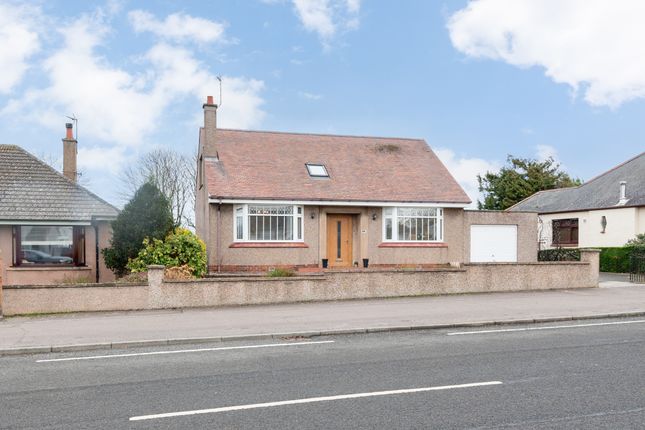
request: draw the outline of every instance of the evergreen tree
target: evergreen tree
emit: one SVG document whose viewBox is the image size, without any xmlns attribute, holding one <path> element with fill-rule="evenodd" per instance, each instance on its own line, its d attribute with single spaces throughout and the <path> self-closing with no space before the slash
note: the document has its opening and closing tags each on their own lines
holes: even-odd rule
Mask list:
<svg viewBox="0 0 645 430">
<path fill-rule="evenodd" d="M 497 173 L 487 172 L 484 176 L 478 175 L 479 191 L 484 194 L 484 201 L 478 201 L 478 209 L 495 210 L 504 210 L 539 191 L 560 188 L 577 186 L 583 183 L 578 179 L 573 179 L 566 173 L 560 170 L 560 165 L 551 158 L 542 161 L 518 158 L 508 155 L 507 164 Z"/>
<path fill-rule="evenodd" d="M 111 246 L 102 250 L 106 265 L 110 269 L 118 276 L 122 276 L 128 273 L 127 265 L 130 258 L 135 258 L 139 252 L 144 246 L 143 242 L 145 238 L 154 238 L 163 240 L 174 227 L 174 223 L 169 201 L 156 186 L 150 183 L 146 183 L 137 190 L 132 198 L 126 205 L 112 224 L 113 235 L 111 241 Z"/>
</svg>

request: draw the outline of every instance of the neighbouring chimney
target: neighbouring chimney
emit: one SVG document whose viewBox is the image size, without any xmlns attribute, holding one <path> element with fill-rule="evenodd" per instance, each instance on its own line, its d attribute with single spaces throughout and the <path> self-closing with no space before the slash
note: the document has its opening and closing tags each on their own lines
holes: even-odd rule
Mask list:
<svg viewBox="0 0 645 430">
<path fill-rule="evenodd" d="M 624 205 L 628 200 L 626 196 L 626 185 L 627 185 L 626 181 L 621 181 L 620 184 L 620 199 L 618 204 L 620 205 Z"/>
<path fill-rule="evenodd" d="M 76 182 L 77 180 L 77 141 L 73 136 L 73 125 L 70 123 L 66 123 L 66 137 L 62 139 L 63 143 L 63 175 L 71 181 Z"/>
<path fill-rule="evenodd" d="M 213 96 L 207 96 L 207 100 L 205 104 L 203 104 L 204 116 L 204 128 L 208 130 L 210 129 L 213 130 L 216 128 L 216 115 L 218 106 L 214 103 Z"/>
</svg>

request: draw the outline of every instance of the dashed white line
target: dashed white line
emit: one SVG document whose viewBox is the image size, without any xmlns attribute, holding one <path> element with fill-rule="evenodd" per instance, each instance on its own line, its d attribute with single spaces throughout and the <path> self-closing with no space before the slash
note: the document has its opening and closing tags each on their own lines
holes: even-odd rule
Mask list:
<svg viewBox="0 0 645 430">
<path fill-rule="evenodd" d="M 529 327 L 516 328 L 483 330 L 473 331 L 453 332 L 447 333 L 448 336 L 463 335 L 485 334 L 494 333 L 516 332 L 527 331 L 550 330 L 579 328 L 583 327 L 604 326 L 631 324 L 645 323 L 645 320 L 631 320 L 629 321 L 621 321 L 597 323 L 575 324 L 567 325 L 551 326 Z"/>
<path fill-rule="evenodd" d="M 90 356 L 72 357 L 52 359 L 43 359 L 35 361 L 38 363 L 53 362 L 72 361 L 85 360 L 106 359 L 130 357 L 173 354 L 188 353 L 194 353 L 220 351 L 247 349 L 269 348 L 301 346 L 323 344 L 334 343 L 333 339 L 324 341 L 295 342 L 289 343 L 263 344 L 255 345 L 235 346 L 178 350 L 160 351 L 137 353 L 115 354 Z"/>
<path fill-rule="evenodd" d="M 129 421 L 137 421 L 176 417 L 205 414 L 210 414 L 254 409 L 301 404 L 313 403 L 382 396 L 419 393 L 433 391 L 500 385 L 502 381 L 489 381 L 485 382 L 481 382 L 452 385 L 439 386 L 394 390 L 358 393 L 330 396 L 306 398 L 300 399 L 260 403 L 204 409 L 155 414 L 130 417 Z"/>
</svg>

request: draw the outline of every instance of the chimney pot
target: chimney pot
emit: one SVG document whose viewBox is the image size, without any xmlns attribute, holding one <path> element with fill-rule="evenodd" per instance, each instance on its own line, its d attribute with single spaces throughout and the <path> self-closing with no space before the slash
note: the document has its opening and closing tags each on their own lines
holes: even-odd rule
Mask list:
<svg viewBox="0 0 645 430">
<path fill-rule="evenodd" d="M 214 103 L 213 96 L 207 96 L 207 103 L 205 104 L 213 105 Z"/>
<path fill-rule="evenodd" d="M 73 139 L 73 126 L 71 123 L 67 123 L 65 124 L 66 128 L 66 139 Z"/>
</svg>

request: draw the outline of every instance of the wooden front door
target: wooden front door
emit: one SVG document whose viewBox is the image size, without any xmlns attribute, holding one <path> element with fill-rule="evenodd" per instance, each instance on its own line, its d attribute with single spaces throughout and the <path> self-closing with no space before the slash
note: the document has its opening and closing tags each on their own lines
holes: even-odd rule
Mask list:
<svg viewBox="0 0 645 430">
<path fill-rule="evenodd" d="M 352 215 L 327 215 L 327 255 L 329 267 L 352 267 L 352 250 L 353 246 L 352 241 L 353 234 Z"/>
</svg>

